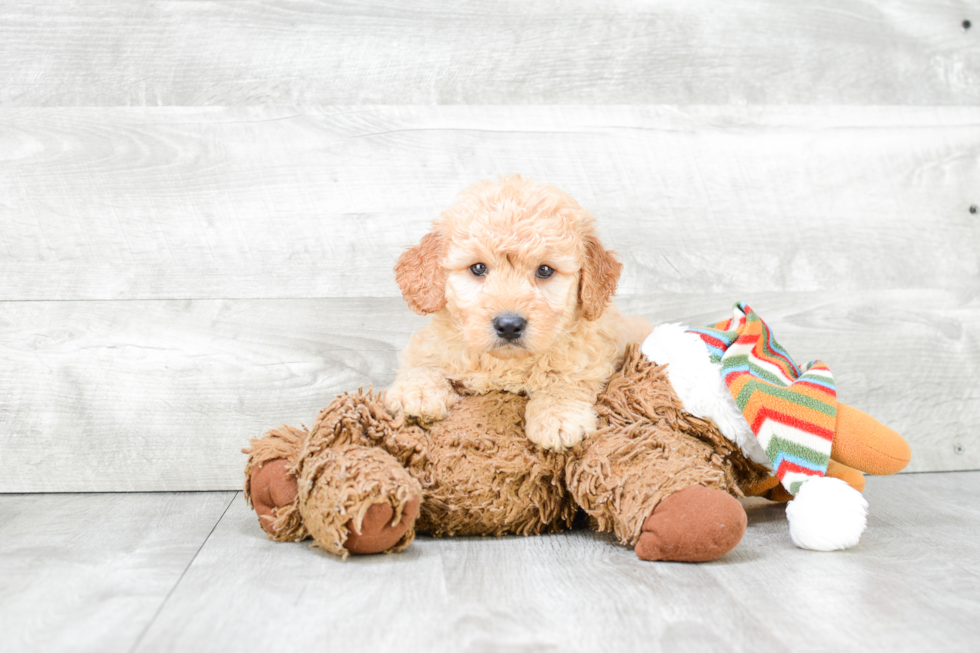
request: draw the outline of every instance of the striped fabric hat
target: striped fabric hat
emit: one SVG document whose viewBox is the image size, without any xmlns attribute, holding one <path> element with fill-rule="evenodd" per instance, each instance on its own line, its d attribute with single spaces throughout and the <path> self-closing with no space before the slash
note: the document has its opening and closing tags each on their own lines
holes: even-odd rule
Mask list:
<svg viewBox="0 0 980 653">
<path fill-rule="evenodd" d="M 704 328 L 689 328 L 688 332 L 698 335 L 707 347 L 711 362 L 720 364 L 724 381 L 735 402 L 762 447 L 783 487 L 795 496 L 803 483 L 811 478 L 824 476 L 829 462 L 836 424 L 837 402 L 834 380 L 829 368 L 821 361 L 814 361 L 801 369 L 775 340 L 765 322 L 744 301 L 735 305 L 732 318 Z"/>
</svg>

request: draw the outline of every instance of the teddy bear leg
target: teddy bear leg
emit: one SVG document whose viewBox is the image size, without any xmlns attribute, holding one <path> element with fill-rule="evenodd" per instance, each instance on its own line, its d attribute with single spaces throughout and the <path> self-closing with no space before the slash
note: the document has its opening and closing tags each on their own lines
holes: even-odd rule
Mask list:
<svg viewBox="0 0 980 653">
<path fill-rule="evenodd" d="M 305 430 L 284 426 L 270 431 L 262 438 L 252 439 L 250 447 L 242 451 L 250 455 L 245 470 L 244 494 L 247 503 L 255 509 L 261 527 L 274 539 L 285 541 L 304 539 L 307 535 L 296 510 L 297 496 L 297 479 L 293 469 L 308 436 Z"/>
<path fill-rule="evenodd" d="M 276 511 L 293 503 L 297 495 L 297 481 L 295 475 L 290 473 L 291 465 L 287 459 L 278 458 L 258 466 L 251 476 L 251 502 L 258 517 L 261 527 L 269 534 L 274 536 L 277 530 L 274 525 L 276 518 Z"/>
<path fill-rule="evenodd" d="M 298 487 L 298 504 L 303 524 L 318 546 L 341 556 L 399 551 L 408 546 L 415 537 L 414 525 L 419 513 L 422 495 L 421 486 L 392 455 L 378 448 L 355 445 L 342 445 L 323 449 L 313 456 L 302 461 Z"/>
<path fill-rule="evenodd" d="M 739 501 L 725 491 L 700 485 L 693 485 L 664 499 L 644 522 L 641 535 L 634 548 L 638 557 L 645 560 L 700 562 L 713 560 L 729 552 L 739 543 L 747 527 L 747 516 Z"/>
<path fill-rule="evenodd" d="M 731 494 L 740 493 L 731 467 L 711 444 L 676 431 L 665 421 L 657 424 L 636 422 L 624 429 L 611 428 L 586 441 L 585 446 L 572 452 L 573 457 L 566 469 L 566 482 L 577 503 L 585 510 L 597 530 L 614 532 L 622 543 L 631 546 L 641 559 L 704 562 L 724 555 L 739 542 L 746 528 L 747 517 L 740 503 Z"/>
</svg>

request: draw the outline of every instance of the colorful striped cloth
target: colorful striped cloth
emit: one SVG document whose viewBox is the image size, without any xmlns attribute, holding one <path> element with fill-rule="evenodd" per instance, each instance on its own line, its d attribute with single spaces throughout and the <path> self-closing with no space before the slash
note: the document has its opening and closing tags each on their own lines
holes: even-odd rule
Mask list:
<svg viewBox="0 0 980 653">
<path fill-rule="evenodd" d="M 735 305 L 732 318 L 708 327 L 687 329 L 699 336 L 707 346 L 712 362 L 720 363 L 725 382 L 733 398 L 764 450 L 783 486 L 795 496 L 802 483 L 811 478 L 824 476 L 828 465 L 836 422 L 837 399 L 833 377 L 828 367 L 820 361 L 813 361 L 802 370 L 775 340 L 765 322 L 743 301 Z"/>
</svg>

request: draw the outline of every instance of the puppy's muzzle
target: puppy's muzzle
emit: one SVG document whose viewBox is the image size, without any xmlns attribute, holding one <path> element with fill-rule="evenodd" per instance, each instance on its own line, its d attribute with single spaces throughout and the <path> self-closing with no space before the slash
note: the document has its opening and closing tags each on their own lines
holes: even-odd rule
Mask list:
<svg viewBox="0 0 980 653">
<path fill-rule="evenodd" d="M 505 313 L 494 318 L 493 322 L 493 326 L 496 332 L 499 337 L 508 341 L 513 341 L 519 339 L 524 333 L 527 323 L 526 319 L 518 315 L 511 313 Z"/>
</svg>

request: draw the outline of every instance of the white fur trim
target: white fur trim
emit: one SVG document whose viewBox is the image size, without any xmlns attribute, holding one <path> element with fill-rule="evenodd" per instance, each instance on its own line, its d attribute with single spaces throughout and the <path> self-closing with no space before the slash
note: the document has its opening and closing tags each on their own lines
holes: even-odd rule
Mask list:
<svg viewBox="0 0 980 653">
<path fill-rule="evenodd" d="M 828 477 L 818 477 L 807 481 L 801 486 L 795 497 L 785 508 L 793 542 L 800 548 L 821 551 L 829 551 L 849 548 L 857 544 L 866 526 L 868 504 L 862 494 L 840 479 Z"/>
<path fill-rule="evenodd" d="M 738 445 L 748 458 L 771 469 L 771 463 L 731 395 L 722 378 L 720 364 L 711 362 L 707 349 L 700 337 L 686 331 L 687 327 L 679 324 L 661 324 L 649 335 L 641 346 L 641 350 L 652 362 L 668 365 L 667 372 L 671 384 L 689 413 L 712 421 L 726 438 Z"/>
</svg>

